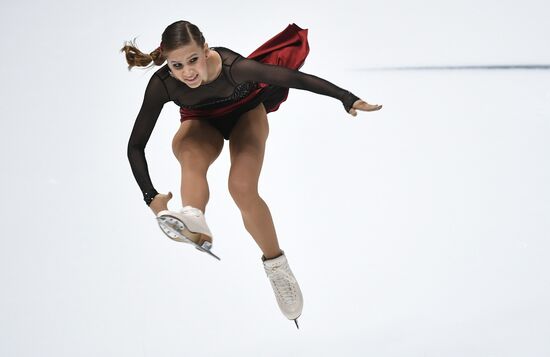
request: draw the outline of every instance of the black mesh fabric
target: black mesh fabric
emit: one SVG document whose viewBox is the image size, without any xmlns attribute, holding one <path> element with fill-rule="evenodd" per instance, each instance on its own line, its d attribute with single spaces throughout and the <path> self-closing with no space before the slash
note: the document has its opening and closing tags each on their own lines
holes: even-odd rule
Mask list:
<svg viewBox="0 0 550 357">
<path fill-rule="evenodd" d="M 162 109 L 165 103 L 171 101 L 181 107 L 193 109 L 212 109 L 230 104 L 240 100 L 245 97 L 261 83 L 271 84 L 273 88 L 279 87 L 300 89 L 335 98 L 341 101 L 347 113 L 358 98 L 350 92 L 335 85 L 328 81 L 313 75 L 296 70 L 280 66 L 262 63 L 245 57 L 225 47 L 210 47 L 222 57 L 222 70 L 217 78 L 212 82 L 192 88 L 170 76 L 167 63 L 157 70 L 151 77 L 146 87 L 141 107 L 134 124 L 129 140 L 127 153 L 133 174 L 143 194 L 147 205 L 157 192 L 151 181 L 145 156 L 145 148 Z"/>
</svg>

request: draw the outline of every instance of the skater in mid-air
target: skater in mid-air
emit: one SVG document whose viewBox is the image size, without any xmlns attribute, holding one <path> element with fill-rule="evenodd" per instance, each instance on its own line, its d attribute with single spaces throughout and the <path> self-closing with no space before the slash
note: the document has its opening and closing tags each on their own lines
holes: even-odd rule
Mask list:
<svg viewBox="0 0 550 357">
<path fill-rule="evenodd" d="M 213 236 L 205 220 L 205 213 L 209 195 L 207 172 L 222 150 L 225 140 L 229 141 L 231 167 L 228 185 L 230 194 L 241 212 L 244 225 L 263 253 L 261 259 L 282 313 L 298 327 L 297 318 L 302 314 L 303 298 L 299 285 L 289 265 L 285 253 L 280 247 L 269 208 L 258 192 L 258 181 L 263 162 L 266 142 L 269 130 L 267 113 L 275 111 L 287 99 L 289 88 L 301 89 L 338 99 L 350 115 L 356 116 L 358 111 L 377 111 L 383 106 L 369 103 L 324 79 L 299 71 L 309 52 L 307 30 L 292 24 L 266 42 L 246 58 L 227 47 L 209 47 L 198 27 L 187 21 L 178 21 L 169 25 L 162 34 L 160 46 L 149 54 L 142 53 L 133 42 L 126 42 L 122 49 L 130 69 L 135 66 L 163 65 L 151 77 L 145 90 L 143 101 L 129 138 L 127 154 L 133 174 L 142 192 L 144 200 L 153 212 L 162 231 L 171 239 L 191 244 L 196 248 L 219 259 L 212 251 Z M 172 197 L 172 193 L 165 194 L 157 192 L 150 179 L 144 150 L 164 104 L 171 101 L 180 107 L 180 125 L 172 141 L 172 150 L 181 166 L 181 190 L 182 208 L 175 212 L 168 209 L 168 202 Z"/>
</svg>

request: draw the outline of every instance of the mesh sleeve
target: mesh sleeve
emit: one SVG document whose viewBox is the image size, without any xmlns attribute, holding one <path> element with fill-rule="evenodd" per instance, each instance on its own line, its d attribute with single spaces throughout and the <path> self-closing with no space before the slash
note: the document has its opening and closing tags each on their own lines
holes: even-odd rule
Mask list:
<svg viewBox="0 0 550 357">
<path fill-rule="evenodd" d="M 128 143 L 127 154 L 133 174 L 143 194 L 147 206 L 157 193 L 150 178 L 144 150 L 163 107 L 165 103 L 169 101 L 169 97 L 163 82 L 155 73 L 150 79 L 146 88 L 142 104 L 134 124 Z"/>
<path fill-rule="evenodd" d="M 235 61 L 231 67 L 231 75 L 236 83 L 251 81 L 266 83 L 282 87 L 301 89 L 306 90 L 323 95 L 330 96 L 341 101 L 347 113 L 349 112 L 356 100 L 360 99 L 349 91 L 345 90 L 322 78 L 293 69 L 281 66 L 263 63 L 240 56 Z"/>
</svg>

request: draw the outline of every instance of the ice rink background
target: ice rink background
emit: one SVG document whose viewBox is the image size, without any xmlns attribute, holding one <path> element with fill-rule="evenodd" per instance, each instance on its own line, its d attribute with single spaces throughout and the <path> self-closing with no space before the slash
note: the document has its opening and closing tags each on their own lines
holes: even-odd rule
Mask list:
<svg viewBox="0 0 550 357">
<path fill-rule="evenodd" d="M 0 24 L 3 55 L 1 94 L 2 230 L 0 252 L 0 356 L 8 356 L 428 356 L 548 356 L 550 352 L 549 262 L 550 160 L 550 70 L 365 71 L 380 66 L 531 64 L 550 64 L 548 5 L 542 1 L 421 1 L 346 1 L 334 3 L 292 2 L 150 2 L 35 2 L 3 4 Z M 271 209 L 280 242 L 305 295 L 299 331 L 280 312 L 260 260 L 261 252 L 244 228 L 238 209 L 227 191 L 229 159 L 228 143 L 208 174 L 211 195 L 206 214 L 220 262 L 163 236 L 142 198 L 126 157 L 127 141 L 148 80 L 154 70 L 128 69 L 119 51 L 124 41 L 134 38 L 145 53 L 154 50 L 166 25 L 183 18 L 200 26 L 210 46 L 227 46 L 246 56 L 292 22 L 309 29 L 310 54 L 301 70 L 325 78 L 370 102 L 384 104 L 382 111 L 350 117 L 336 99 L 294 89 L 278 111 L 270 114 L 270 131 L 259 191 Z M 178 209 L 180 170 L 169 146 L 180 121 L 177 105 L 167 103 L 145 151 L 153 183 L 159 192 L 174 192 L 169 208 Z"/>
</svg>

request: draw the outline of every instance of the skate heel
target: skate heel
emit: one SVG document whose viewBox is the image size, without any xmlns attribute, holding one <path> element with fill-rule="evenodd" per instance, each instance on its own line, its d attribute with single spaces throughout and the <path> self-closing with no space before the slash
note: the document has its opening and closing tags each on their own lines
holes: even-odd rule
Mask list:
<svg viewBox="0 0 550 357">
<path fill-rule="evenodd" d="M 157 220 L 161 229 L 167 236 L 173 240 L 180 242 L 189 243 L 191 242 L 197 244 L 201 241 L 202 234 L 193 232 L 191 232 L 183 222 L 179 219 L 175 217 L 166 214 L 161 216 L 157 217 Z"/>
<path fill-rule="evenodd" d="M 159 212 L 156 219 L 162 231 L 171 239 L 178 242 L 188 243 L 192 245 L 198 250 L 206 253 L 221 261 L 221 259 L 211 252 L 212 244 L 212 239 L 210 231 L 207 226 L 203 216 L 199 209 L 193 219 L 181 212 L 173 212 L 166 210 Z M 200 220 L 197 222 L 192 221 L 198 219 Z"/>
<path fill-rule="evenodd" d="M 212 243 L 209 241 L 204 241 L 200 244 L 200 248 L 201 246 L 202 248 L 207 250 L 211 250 L 212 246 Z"/>
</svg>

